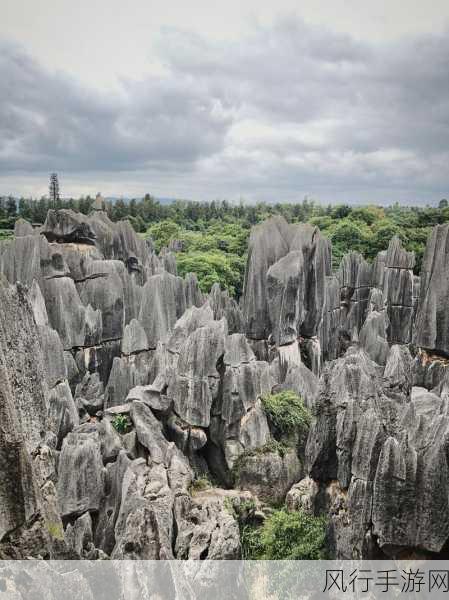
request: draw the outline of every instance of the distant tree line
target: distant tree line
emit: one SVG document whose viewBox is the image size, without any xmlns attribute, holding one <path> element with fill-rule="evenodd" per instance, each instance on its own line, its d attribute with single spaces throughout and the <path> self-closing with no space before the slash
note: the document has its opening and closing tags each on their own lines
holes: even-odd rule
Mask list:
<svg viewBox="0 0 449 600">
<path fill-rule="evenodd" d="M 395 235 L 399 236 L 407 250 L 413 250 L 416 255 L 416 274 L 420 271 L 426 241 L 431 228 L 438 224 L 449 222 L 449 208 L 447 200 L 442 200 L 437 207 L 408 207 L 395 204 L 386 208 L 378 206 L 321 205 L 307 198 L 297 203 L 256 204 L 230 203 L 225 200 L 208 202 L 176 201 L 165 205 L 147 193 L 143 198 L 126 201 L 122 199 L 106 203 L 106 211 L 113 221 L 129 219 L 135 230 L 144 237 L 152 237 L 158 250 L 171 244 L 177 255 L 178 271 L 182 274 L 191 271 L 196 272 L 203 290 L 208 291 L 213 283 L 217 282 L 237 297 L 241 294 L 248 239 L 251 227 L 274 215 L 282 215 L 289 223 L 308 222 L 319 227 L 323 234 L 332 241 L 334 269 L 338 266 L 343 254 L 351 250 L 358 251 L 369 260 L 373 259 L 379 251 L 386 249 L 391 238 Z M 0 198 L 0 238 L 9 236 L 17 218 L 23 218 L 35 224 L 42 224 L 49 209 L 71 208 L 85 214 L 92 210 L 93 198 L 88 196 L 77 199 L 49 199 L 44 197 L 39 200 Z"/>
</svg>

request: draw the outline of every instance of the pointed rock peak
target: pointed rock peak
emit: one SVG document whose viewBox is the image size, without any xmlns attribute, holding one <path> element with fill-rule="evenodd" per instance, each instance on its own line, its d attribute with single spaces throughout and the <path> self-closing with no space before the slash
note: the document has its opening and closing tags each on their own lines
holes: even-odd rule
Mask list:
<svg viewBox="0 0 449 600">
<path fill-rule="evenodd" d="M 132 319 L 130 323 L 125 327 L 121 347 L 122 354 L 128 355 L 137 353 L 149 349 L 148 339 L 144 329 L 137 319 Z"/>
<path fill-rule="evenodd" d="M 399 237 L 396 234 L 390 241 L 386 255 L 386 262 L 385 264 L 387 268 L 394 268 L 413 269 L 415 265 L 415 257 L 414 252 L 408 252 L 402 247 L 402 243 Z"/>
<path fill-rule="evenodd" d="M 85 216 L 70 209 L 62 209 L 58 210 L 48 210 L 47 217 L 41 232 L 49 242 L 70 242 L 94 245 L 96 236 Z"/>
<path fill-rule="evenodd" d="M 40 288 L 38 282 L 34 279 L 28 294 L 32 309 L 35 321 L 38 326 L 47 326 L 49 322 L 45 302 L 45 301 Z"/>
<path fill-rule="evenodd" d="M 29 235 L 33 235 L 36 233 L 31 224 L 27 221 L 21 218 L 20 218 L 15 222 L 14 231 L 14 235 L 17 239 L 17 237 L 23 237 Z"/>
</svg>

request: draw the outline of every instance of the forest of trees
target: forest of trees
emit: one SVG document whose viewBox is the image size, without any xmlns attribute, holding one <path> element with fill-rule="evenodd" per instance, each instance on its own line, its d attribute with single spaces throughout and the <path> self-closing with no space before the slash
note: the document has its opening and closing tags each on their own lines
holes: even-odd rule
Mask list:
<svg viewBox="0 0 449 600">
<path fill-rule="evenodd" d="M 218 282 L 237 297 L 241 295 L 248 237 L 252 226 L 273 215 L 283 215 L 288 222 L 308 222 L 318 226 L 325 236 L 331 238 L 333 250 L 333 264 L 336 269 L 343 254 L 351 250 L 359 251 L 369 260 L 373 259 L 379 251 L 387 248 L 390 238 L 397 234 L 402 240 L 406 249 L 416 253 L 416 274 L 420 271 L 424 249 L 429 232 L 434 225 L 449 222 L 449 206 L 447 200 L 442 200 L 437 207 L 407 207 L 396 204 L 386 208 L 375 206 L 321 205 L 307 199 L 297 203 L 257 204 L 232 204 L 226 201 L 207 202 L 177 201 L 164 205 L 147 194 L 143 199 L 126 202 L 122 199 L 107 203 L 106 208 L 109 216 L 113 221 L 128 218 L 136 231 L 144 237 L 152 237 L 158 251 L 174 240 L 178 241 L 175 247 L 179 274 L 183 275 L 190 271 L 196 273 L 203 291 L 208 291 L 213 283 Z M 93 198 L 86 198 L 50 201 L 46 198 L 35 200 L 6 198 L 0 200 L 0 239 L 12 236 L 15 221 L 21 217 L 35 224 L 42 224 L 49 208 L 72 208 L 86 214 L 91 210 Z"/>
</svg>

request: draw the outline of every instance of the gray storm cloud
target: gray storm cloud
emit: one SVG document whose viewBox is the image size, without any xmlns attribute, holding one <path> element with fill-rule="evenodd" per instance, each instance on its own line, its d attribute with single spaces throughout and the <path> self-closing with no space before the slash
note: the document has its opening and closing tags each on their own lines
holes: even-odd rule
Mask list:
<svg viewBox="0 0 449 600">
<path fill-rule="evenodd" d="M 202 195 L 247 193 L 266 199 L 278 189 L 287 200 L 299 190 L 330 194 L 332 189 L 341 192 L 364 189 L 374 199 L 381 194 L 414 191 L 417 195 L 430 198 L 447 190 L 449 183 L 449 36 L 425 35 L 380 45 L 363 43 L 320 27 L 308 26 L 296 19 L 284 19 L 269 27 L 254 29 L 252 34 L 236 42 L 219 43 L 205 37 L 170 29 L 162 32 L 155 50 L 164 68 L 163 75 L 150 74 L 139 82 L 123 80 L 119 91 L 92 90 L 65 74 L 47 71 L 16 46 L 5 42 L 0 47 L 0 174 L 8 175 L 18 170 L 31 173 L 59 169 L 74 173 L 89 170 L 114 175 L 127 171 L 144 178 L 145 173 L 158 173 L 160 185 L 169 191 L 169 181 L 183 172 L 185 186 Z"/>
</svg>

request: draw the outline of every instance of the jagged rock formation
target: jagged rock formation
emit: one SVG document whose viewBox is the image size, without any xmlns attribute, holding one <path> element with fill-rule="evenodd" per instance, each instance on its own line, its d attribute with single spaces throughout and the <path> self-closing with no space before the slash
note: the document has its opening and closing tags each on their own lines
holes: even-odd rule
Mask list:
<svg viewBox="0 0 449 600">
<path fill-rule="evenodd" d="M 427 245 L 423 261 L 420 288 L 415 327 L 414 343 L 418 346 L 430 351 L 447 356 L 449 355 L 449 312 L 446 305 L 449 291 L 449 224 L 435 226 Z"/>
<path fill-rule="evenodd" d="M 69 210 L 50 211 L 40 230 L 19 220 L 14 239 L 0 245 L 0 557 L 125 558 L 139 559 L 186 558 L 232 559 L 240 556 L 239 527 L 227 502 L 286 502 L 288 509 L 329 515 L 329 550 L 341 558 L 438 554 L 446 550 L 449 534 L 448 403 L 449 399 L 448 226 L 437 226 L 430 237 L 420 278 L 413 274 L 414 258 L 395 237 L 371 264 L 354 251 L 343 258 L 336 273 L 332 273 L 330 242 L 309 224 L 288 225 L 280 216 L 252 228 L 242 300 L 238 303 L 216 285 L 204 296 L 194 274 L 178 277 L 175 258 L 176 244 L 156 255 L 152 243 L 139 239 L 128 222 L 112 223 L 99 205 L 88 217 Z M 292 444 L 280 453 L 262 402 L 265 395 L 285 390 L 297 392 L 314 415 L 306 445 Z M 222 486 L 195 491 L 195 479 L 207 475 Z"/>
</svg>

